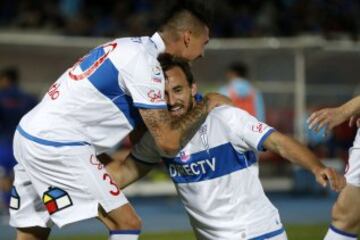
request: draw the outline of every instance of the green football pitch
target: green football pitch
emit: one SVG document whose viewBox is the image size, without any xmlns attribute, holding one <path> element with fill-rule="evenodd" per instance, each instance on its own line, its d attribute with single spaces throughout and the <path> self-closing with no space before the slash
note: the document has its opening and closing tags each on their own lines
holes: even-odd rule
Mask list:
<svg viewBox="0 0 360 240">
<path fill-rule="evenodd" d="M 327 225 L 287 225 L 286 230 L 289 240 L 322 240 L 327 230 Z M 140 238 L 142 240 L 169 240 L 167 239 L 174 240 L 195 240 L 194 235 L 190 232 L 170 232 L 168 233 L 148 234 L 144 233 Z M 85 240 L 83 239 L 90 240 L 105 240 L 108 238 L 104 235 L 92 236 L 84 235 L 80 236 L 76 236 L 72 237 L 67 236 L 62 238 L 51 238 L 57 240 Z"/>
</svg>

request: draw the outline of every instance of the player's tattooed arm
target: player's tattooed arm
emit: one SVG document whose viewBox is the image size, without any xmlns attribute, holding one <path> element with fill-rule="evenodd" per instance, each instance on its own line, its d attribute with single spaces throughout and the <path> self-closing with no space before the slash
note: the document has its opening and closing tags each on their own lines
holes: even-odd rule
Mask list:
<svg viewBox="0 0 360 240">
<path fill-rule="evenodd" d="M 152 110 L 154 109 L 140 109 L 140 113 L 147 127 L 154 139 L 159 148 L 163 150 L 164 152 L 169 154 L 173 154 L 177 153 L 194 131 L 194 129 L 197 129 L 206 118 L 208 114 L 209 110 L 209 101 L 206 97 L 204 100 L 200 102 L 187 114 L 180 118 L 172 118 L 167 109 Z"/>
</svg>

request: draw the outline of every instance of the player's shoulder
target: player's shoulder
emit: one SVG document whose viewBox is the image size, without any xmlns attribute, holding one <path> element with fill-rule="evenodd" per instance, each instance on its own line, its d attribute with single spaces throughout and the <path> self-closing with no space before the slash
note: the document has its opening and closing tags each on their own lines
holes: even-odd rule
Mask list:
<svg viewBox="0 0 360 240">
<path fill-rule="evenodd" d="M 210 113 L 209 116 L 217 118 L 226 119 L 230 118 L 228 117 L 239 116 L 246 116 L 250 114 L 247 112 L 237 107 L 232 106 L 228 105 L 223 105 L 213 109 Z"/>
<path fill-rule="evenodd" d="M 239 124 L 243 124 L 248 121 L 251 115 L 247 112 L 239 108 L 227 105 L 223 105 L 215 108 L 211 111 L 207 119 L 207 120 L 212 122 L 212 125 L 215 125 L 225 127 L 229 129 L 231 129 L 234 125 Z"/>
<path fill-rule="evenodd" d="M 154 58 L 156 58 L 158 54 L 156 50 L 157 46 L 156 45 L 149 36 L 143 36 L 139 37 L 129 37 L 116 39 L 116 41 L 119 45 L 122 48 L 126 50 L 135 52 L 143 54 L 145 56 L 150 56 Z"/>
<path fill-rule="evenodd" d="M 150 72 L 154 66 L 161 66 L 158 62 L 155 54 L 151 54 L 150 47 L 149 48 L 150 37 L 129 37 L 125 38 L 119 38 L 114 41 L 117 45 L 117 49 L 111 57 L 113 62 L 117 62 L 121 66 L 126 66 L 126 69 L 135 69 L 136 66 L 141 66 L 143 72 Z"/>
<path fill-rule="evenodd" d="M 127 37 L 123 38 L 119 38 L 112 41 L 116 44 L 117 54 L 129 57 L 137 55 L 138 56 L 146 56 L 146 51 L 144 45 L 144 43 L 148 37 Z"/>
</svg>

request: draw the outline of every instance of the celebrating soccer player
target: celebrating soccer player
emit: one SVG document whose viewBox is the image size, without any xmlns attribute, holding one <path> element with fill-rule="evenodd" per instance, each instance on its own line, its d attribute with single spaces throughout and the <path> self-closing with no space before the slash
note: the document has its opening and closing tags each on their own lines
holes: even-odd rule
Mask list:
<svg viewBox="0 0 360 240">
<path fill-rule="evenodd" d="M 128 158 L 121 163 L 114 161 L 108 165 L 109 172 L 115 177 L 117 183 L 123 187 L 140 178 L 148 172 L 162 159 L 166 165 L 170 176 L 175 184 L 178 192 L 189 216 L 197 239 L 206 240 L 265 239 L 287 239 L 286 235 L 277 210 L 265 195 L 258 176 L 257 152 L 266 149 L 277 153 L 293 162 L 303 166 L 314 174 L 318 183 L 324 186 L 330 181 L 332 188 L 338 191 L 344 186 L 344 178 L 336 173 L 333 169 L 324 167 L 316 158 L 314 154 L 304 146 L 292 139 L 278 132 L 241 109 L 230 106 L 220 106 L 211 111 L 205 121 L 185 146 L 175 155 L 168 154 L 155 146 L 154 140 L 150 133 L 146 133 L 139 143 L 135 146 Z M 197 90 L 187 61 L 167 55 L 162 55 L 159 59 L 166 77 L 166 99 L 169 110 L 173 116 L 179 118 L 191 111 L 199 104 L 201 97 L 196 94 Z"/>
</svg>

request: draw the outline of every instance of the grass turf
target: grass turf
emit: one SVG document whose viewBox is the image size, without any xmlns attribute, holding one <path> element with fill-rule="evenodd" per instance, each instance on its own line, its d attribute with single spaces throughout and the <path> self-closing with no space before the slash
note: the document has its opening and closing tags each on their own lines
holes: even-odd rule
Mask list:
<svg viewBox="0 0 360 240">
<path fill-rule="evenodd" d="M 286 230 L 289 240 L 322 240 L 327 231 L 328 225 L 287 225 Z M 171 232 L 167 233 L 147 233 L 149 234 L 143 233 L 139 240 L 169 240 L 167 239 L 174 240 L 195 240 L 194 235 L 190 232 Z M 93 236 L 84 235 L 80 236 L 68 236 L 52 238 L 50 239 L 59 240 L 84 240 L 82 239 L 91 240 L 102 240 L 100 239 L 106 240 L 107 236 L 103 235 Z"/>
</svg>

